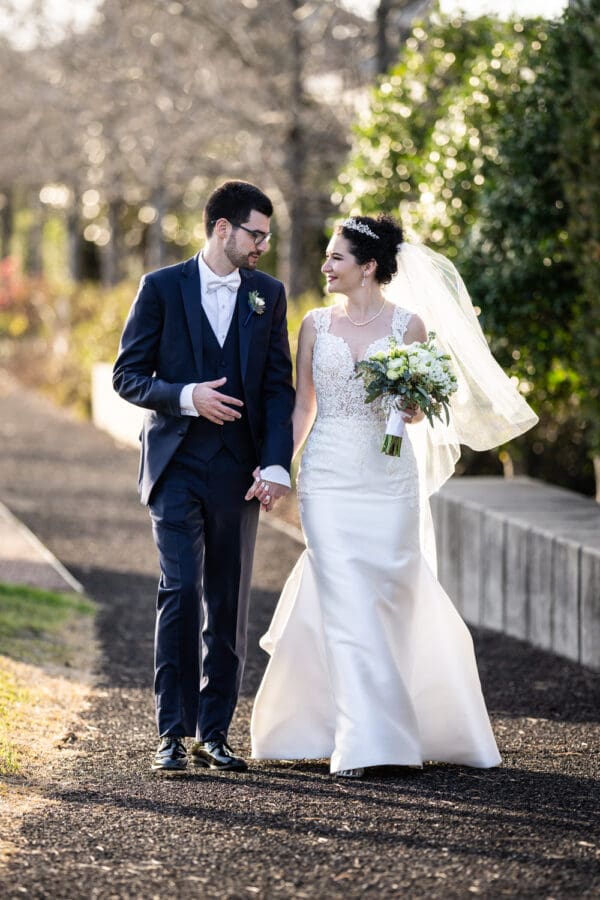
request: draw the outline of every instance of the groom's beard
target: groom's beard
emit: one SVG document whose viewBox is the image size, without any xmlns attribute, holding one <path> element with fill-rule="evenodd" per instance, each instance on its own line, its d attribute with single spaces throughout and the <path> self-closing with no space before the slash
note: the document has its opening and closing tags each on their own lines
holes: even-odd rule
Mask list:
<svg viewBox="0 0 600 900">
<path fill-rule="evenodd" d="M 262 252 L 258 248 L 247 253 L 242 252 L 238 248 L 234 237 L 234 233 L 232 233 L 226 243 L 224 249 L 225 254 L 234 267 L 238 268 L 255 269 Z"/>
</svg>

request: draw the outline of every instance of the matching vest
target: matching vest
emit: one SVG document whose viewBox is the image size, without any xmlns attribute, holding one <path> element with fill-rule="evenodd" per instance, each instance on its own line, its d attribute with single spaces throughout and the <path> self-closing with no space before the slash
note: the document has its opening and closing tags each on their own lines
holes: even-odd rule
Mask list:
<svg viewBox="0 0 600 900">
<path fill-rule="evenodd" d="M 256 464 L 256 452 L 249 427 L 246 408 L 237 408 L 241 413 L 241 418 L 232 422 L 226 422 L 222 425 L 217 425 L 202 417 L 192 419 L 186 436 L 175 454 L 175 458 L 181 462 L 185 459 L 207 461 L 217 454 L 223 447 L 227 448 L 239 463 Z M 220 346 L 203 308 L 201 314 L 202 319 L 203 381 L 212 381 L 224 376 L 228 379 L 221 390 L 228 395 L 244 400 L 239 347 L 238 309 L 237 304 L 224 345 Z"/>
</svg>

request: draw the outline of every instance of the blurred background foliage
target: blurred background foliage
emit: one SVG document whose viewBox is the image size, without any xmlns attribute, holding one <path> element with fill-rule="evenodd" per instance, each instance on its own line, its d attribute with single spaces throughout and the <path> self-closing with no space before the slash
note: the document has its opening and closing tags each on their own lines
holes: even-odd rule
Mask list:
<svg viewBox="0 0 600 900">
<path fill-rule="evenodd" d="M 45 385 L 59 401 L 89 412 L 89 372 L 93 362 L 114 359 L 122 325 L 142 271 L 194 254 L 202 241 L 201 208 L 212 187 L 226 177 L 243 177 L 261 184 L 274 198 L 276 235 L 265 265 L 288 285 L 292 344 L 305 309 L 323 302 L 319 269 L 327 234 L 336 217 L 353 211 L 397 213 L 408 231 L 455 260 L 481 313 L 482 324 L 496 355 L 540 415 L 540 426 L 499 453 L 463 455 L 463 472 L 524 472 L 592 495 L 600 479 L 599 366 L 600 166 L 600 0 L 574 0 L 558 22 L 442 16 L 432 0 L 380 0 L 373 21 L 367 21 L 335 0 L 213 0 L 172 2 L 103 0 L 87 29 L 45 41 L 43 16 L 28 15 L 39 29 L 37 45 L 26 50 L 0 38 L 1 113 L 10 126 L 0 134 L 0 361 L 32 384 Z"/>
<path fill-rule="evenodd" d="M 396 209 L 409 232 L 454 259 L 481 313 L 482 326 L 500 363 L 515 379 L 540 416 L 540 426 L 496 454 L 464 454 L 462 464 L 469 472 L 498 471 L 499 461 L 507 474 L 520 471 L 591 494 L 600 478 L 600 319 L 600 235 L 599 170 L 600 4 L 595 0 L 574 0 L 562 20 L 553 23 L 540 20 L 505 22 L 487 17 L 460 23 L 435 14 L 414 30 L 399 61 L 373 90 L 368 115 L 356 126 L 353 149 L 336 182 L 334 198 L 345 212 Z"/>
</svg>

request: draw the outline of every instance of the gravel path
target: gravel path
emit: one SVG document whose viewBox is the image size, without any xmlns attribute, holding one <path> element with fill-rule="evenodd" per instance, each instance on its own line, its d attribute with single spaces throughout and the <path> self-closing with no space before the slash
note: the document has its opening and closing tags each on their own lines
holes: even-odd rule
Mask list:
<svg viewBox="0 0 600 900">
<path fill-rule="evenodd" d="M 475 635 L 483 685 L 504 760 L 503 767 L 487 772 L 433 764 L 420 771 L 391 770 L 350 785 L 332 782 L 323 763 L 254 763 L 247 775 L 192 773 L 170 778 L 151 774 L 148 763 L 155 744 L 151 689 L 153 612 L 157 566 L 146 513 L 135 495 L 137 453 L 120 448 L 89 425 L 76 422 L 32 394 L 17 394 L 9 379 L 0 380 L 0 499 L 38 535 L 100 604 L 99 630 L 103 653 L 98 688 L 78 733 L 77 752 L 60 757 L 37 789 L 53 801 L 21 824 L 25 848 L 0 874 L 0 892 L 4 897 L 65 898 L 440 897 L 593 897 L 600 892 L 600 834 L 597 823 L 599 758 L 598 675 L 502 636 L 480 630 Z M 266 658 L 256 646 L 299 548 L 290 538 L 262 525 L 256 561 L 249 662 L 232 736 L 233 745 L 248 753 L 248 713 Z"/>
</svg>

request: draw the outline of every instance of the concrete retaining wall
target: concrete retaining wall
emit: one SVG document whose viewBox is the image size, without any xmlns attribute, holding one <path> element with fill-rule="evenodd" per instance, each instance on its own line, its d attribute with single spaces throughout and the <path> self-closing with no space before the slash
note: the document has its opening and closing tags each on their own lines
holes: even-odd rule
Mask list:
<svg viewBox="0 0 600 900">
<path fill-rule="evenodd" d="M 112 365 L 107 363 L 95 364 L 92 371 L 92 415 L 94 424 L 99 428 L 109 433 L 122 444 L 139 447 L 139 436 L 142 426 L 145 410 L 122 399 L 114 390 L 112 386 Z"/>
<path fill-rule="evenodd" d="M 453 478 L 431 501 L 437 537 L 439 576 L 441 582 L 467 621 L 506 633 L 600 671 L 600 505 L 572 492 L 526 478 L 505 479 L 485 477 Z"/>
</svg>

